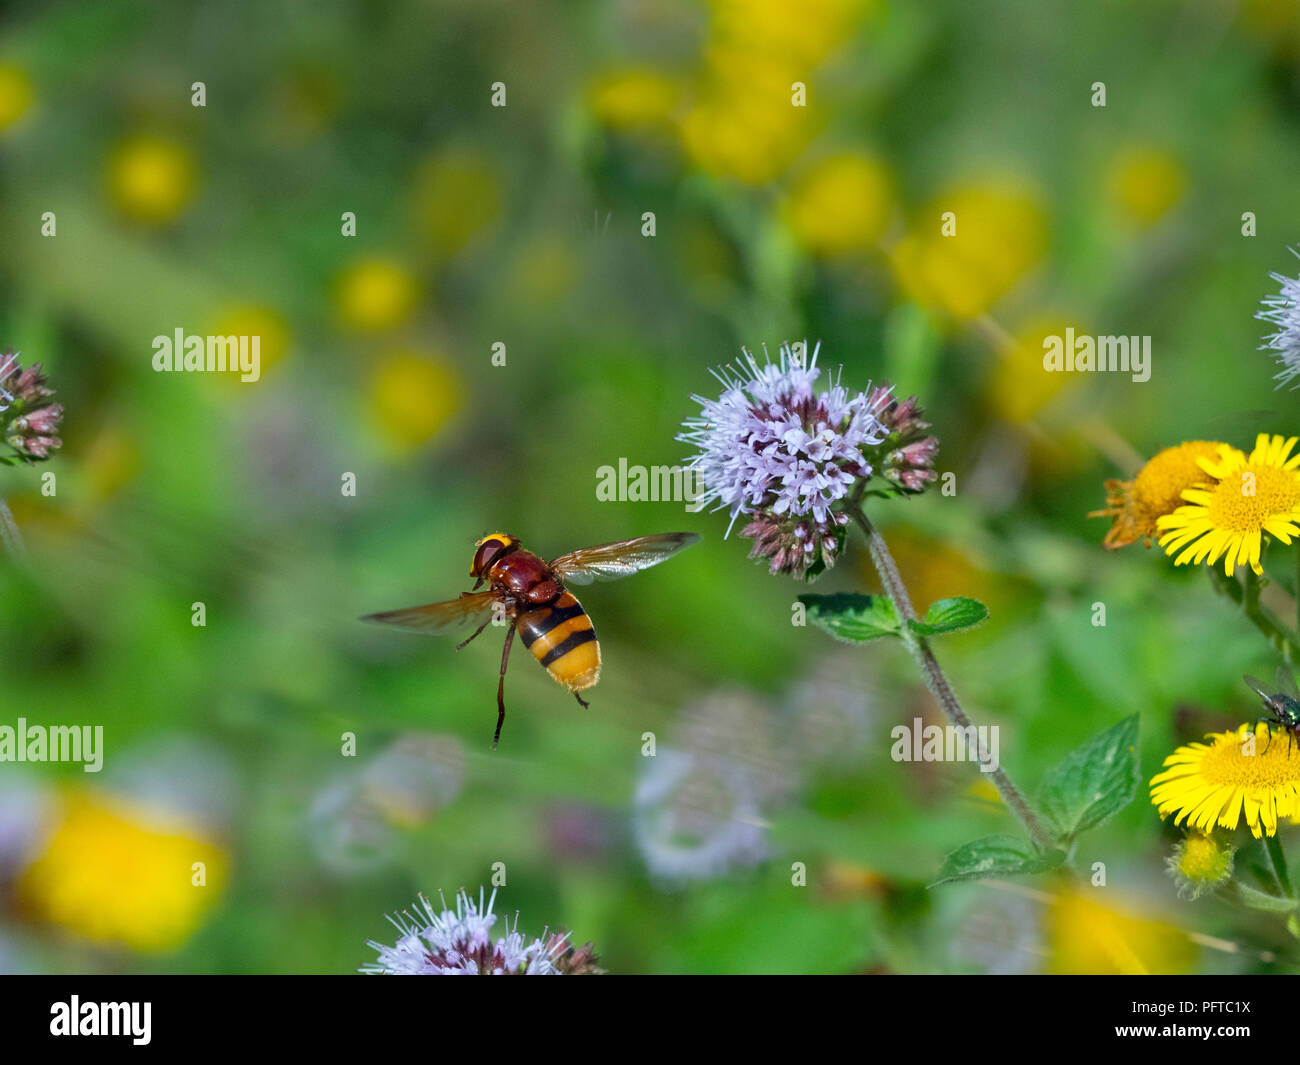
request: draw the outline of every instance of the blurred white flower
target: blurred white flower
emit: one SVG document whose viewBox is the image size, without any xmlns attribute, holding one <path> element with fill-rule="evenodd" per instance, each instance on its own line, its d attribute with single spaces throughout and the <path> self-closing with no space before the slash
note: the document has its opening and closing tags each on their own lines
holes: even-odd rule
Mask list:
<svg viewBox="0 0 1300 1065">
<path fill-rule="evenodd" d="M 387 864 L 394 856 L 397 844 L 396 831 L 383 809 L 365 796 L 355 773 L 343 773 L 316 792 L 308 813 L 308 831 L 313 852 L 320 864 L 332 873 L 347 876 L 365 873 Z"/>
<path fill-rule="evenodd" d="M 1269 276 L 1282 287 L 1279 296 L 1265 298 L 1262 302 L 1265 309 L 1258 311 L 1254 317 L 1277 325 L 1277 331 L 1265 338 L 1260 350 L 1273 350 L 1276 354 L 1279 370 L 1275 377 L 1279 389 L 1294 380 L 1293 388 L 1300 388 L 1300 279 L 1290 278 L 1273 271 Z M 1300 257 L 1300 251 L 1291 248 L 1292 253 Z"/>
<path fill-rule="evenodd" d="M 660 746 L 654 758 L 649 758 L 636 788 L 634 822 L 636 842 L 651 874 L 668 880 L 681 881 L 719 876 L 732 868 L 757 864 L 767 857 L 767 825 L 761 810 L 761 775 L 755 767 L 722 756 L 698 751 L 682 751 Z"/>
</svg>

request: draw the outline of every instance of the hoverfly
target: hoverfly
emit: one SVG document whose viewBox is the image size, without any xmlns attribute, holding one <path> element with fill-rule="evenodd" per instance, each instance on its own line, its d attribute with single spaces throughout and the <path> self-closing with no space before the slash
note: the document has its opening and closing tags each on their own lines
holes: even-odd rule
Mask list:
<svg viewBox="0 0 1300 1065">
<path fill-rule="evenodd" d="M 1293 739 L 1300 739 L 1300 696 L 1293 676 L 1284 666 L 1278 666 L 1276 673 L 1276 691 L 1271 693 L 1265 690 L 1263 683 L 1250 675 L 1243 675 L 1244 682 L 1263 699 L 1263 707 L 1269 713 L 1261 716 L 1256 720 L 1278 725 L 1288 735 L 1288 756 Z M 1270 729 L 1270 746 L 1272 738 L 1272 730 Z"/>
<path fill-rule="evenodd" d="M 556 682 L 570 690 L 583 708 L 589 705 L 580 693 L 598 683 L 601 669 L 600 650 L 592 622 L 579 601 L 565 588 L 568 583 L 579 585 L 624 577 L 655 565 L 698 540 L 697 533 L 677 532 L 640 537 L 573 551 L 548 562 L 522 548 L 520 541 L 508 533 L 493 533 L 477 542 L 469 576 L 476 578 L 473 589 L 452 600 L 365 616 L 360 620 L 394 625 L 428 634 L 441 634 L 462 625 L 478 623 L 477 629 L 457 646 L 457 651 L 481 634 L 496 615 L 510 619 L 502 656 L 497 696 L 498 718 L 491 748 L 496 749 L 505 714 L 504 679 L 515 633 Z M 477 591 L 484 582 L 490 587 Z"/>
</svg>

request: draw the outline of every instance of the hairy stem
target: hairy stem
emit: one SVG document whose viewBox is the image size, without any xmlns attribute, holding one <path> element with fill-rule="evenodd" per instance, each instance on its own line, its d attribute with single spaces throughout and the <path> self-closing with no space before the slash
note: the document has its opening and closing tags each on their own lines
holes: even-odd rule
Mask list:
<svg viewBox="0 0 1300 1065">
<path fill-rule="evenodd" d="M 868 519 L 859 502 L 855 501 L 849 512 L 866 536 L 871 557 L 885 589 L 903 622 L 900 632 L 904 642 L 918 663 L 927 686 L 950 720 L 969 735 L 978 735 L 954 693 L 925 638 L 911 630 L 908 621 L 918 619 L 895 562 L 883 538 Z M 1020 792 L 1000 768 L 989 774 L 1005 802 L 1021 821 L 1036 844 L 1045 849 L 1053 846 L 1053 842 Z M 990 760 L 980 744 L 979 758 L 986 766 Z"/>
<path fill-rule="evenodd" d="M 3 544 L 6 552 L 13 561 L 23 566 L 28 566 L 28 557 L 25 543 L 11 512 L 5 500 L 0 497 L 0 540 Z"/>
</svg>

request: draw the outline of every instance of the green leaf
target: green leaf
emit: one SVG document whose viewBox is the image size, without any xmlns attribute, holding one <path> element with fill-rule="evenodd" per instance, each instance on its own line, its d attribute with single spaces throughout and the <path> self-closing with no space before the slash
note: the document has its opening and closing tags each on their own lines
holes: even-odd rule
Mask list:
<svg viewBox="0 0 1300 1065">
<path fill-rule="evenodd" d="M 805 595 L 798 598 L 806 606 L 808 618 L 835 638 L 850 643 L 859 643 L 885 636 L 898 635 L 900 622 L 890 597 L 840 593 L 831 595 Z"/>
<path fill-rule="evenodd" d="M 1231 890 L 1236 894 L 1237 900 L 1247 907 L 1258 910 L 1270 912 L 1289 912 L 1295 910 L 1300 903 L 1296 900 L 1278 896 L 1261 891 L 1239 881 L 1233 881 Z"/>
<path fill-rule="evenodd" d="M 940 599 L 931 605 L 921 621 L 909 621 L 910 628 L 919 635 L 927 637 L 955 632 L 971 628 L 980 624 L 988 618 L 989 614 L 987 607 L 976 599 L 961 597 Z"/>
<path fill-rule="evenodd" d="M 1138 789 L 1138 715 L 1135 714 L 1080 746 L 1046 774 L 1040 794 L 1040 810 L 1054 828 L 1059 841 L 1068 842 L 1082 832 L 1100 825 L 1132 801 Z"/>
<path fill-rule="evenodd" d="M 949 882 L 1045 872 L 1060 866 L 1066 857 L 1064 852 L 1059 850 L 1039 851 L 1028 840 L 1002 834 L 990 836 L 965 844 L 947 855 L 940 871 L 940 877 L 930 887 Z"/>
</svg>

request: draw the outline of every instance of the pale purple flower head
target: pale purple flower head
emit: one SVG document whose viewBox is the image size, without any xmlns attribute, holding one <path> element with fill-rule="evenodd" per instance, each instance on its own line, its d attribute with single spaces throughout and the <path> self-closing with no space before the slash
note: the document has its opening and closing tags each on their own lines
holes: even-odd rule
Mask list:
<svg viewBox="0 0 1300 1065">
<path fill-rule="evenodd" d="M 750 556 L 770 558 L 772 572 L 788 572 L 801 577 L 832 564 L 843 537 L 837 532 L 849 519 L 837 505 L 874 472 L 866 452 L 883 442 L 889 434 L 872 411 L 867 393 L 849 391 L 837 381 L 818 393 L 814 387 L 822 371 L 816 366 L 817 350 L 808 357 L 806 344 L 782 344 L 778 361 L 761 363 L 745 348 L 743 360 L 713 372 L 724 388 L 718 399 L 692 395 L 702 414 L 686 420 L 677 439 L 700 449 L 687 462 L 704 488 L 698 504 L 729 511 L 732 527 L 740 515 L 754 516 L 741 533 L 756 542 Z"/>
<path fill-rule="evenodd" d="M 400 933 L 393 947 L 370 940 L 366 944 L 378 952 L 378 960 L 359 969 L 362 973 L 390 975 L 562 975 L 566 970 L 558 963 L 568 949 L 567 935 L 561 934 L 528 941 L 508 919 L 504 922 L 505 935 L 493 941 L 490 932 L 498 917 L 492 912 L 497 892 L 484 902 L 482 889 L 477 903 L 462 889 L 456 899 L 456 910 L 448 909 L 444 897 L 439 911 L 421 894 L 419 912 L 393 915 L 388 918 Z"/>
<path fill-rule="evenodd" d="M 1279 371 L 1275 376 L 1279 389 L 1294 381 L 1292 388 L 1300 388 L 1300 280 L 1274 272 L 1269 275 L 1282 287 L 1279 295 L 1265 298 L 1262 302 L 1264 308 L 1256 313 L 1255 318 L 1275 324 L 1278 330 L 1265 338 L 1260 350 L 1270 350 L 1276 353 Z M 1300 252 L 1290 250 L 1300 258 Z"/>
</svg>

